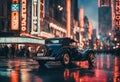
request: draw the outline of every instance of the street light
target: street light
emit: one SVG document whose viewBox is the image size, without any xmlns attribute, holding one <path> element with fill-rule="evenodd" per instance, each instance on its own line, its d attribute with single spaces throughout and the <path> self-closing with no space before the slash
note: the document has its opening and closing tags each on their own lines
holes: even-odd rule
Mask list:
<svg viewBox="0 0 120 82">
<path fill-rule="evenodd" d="M 114 41 L 117 41 L 117 38 L 114 38 Z"/>
<path fill-rule="evenodd" d="M 109 33 L 109 36 L 111 36 L 111 33 Z"/>
<path fill-rule="evenodd" d="M 60 11 L 64 10 L 62 9 L 64 8 L 60 5 L 58 5 L 59 12 Z"/>
</svg>

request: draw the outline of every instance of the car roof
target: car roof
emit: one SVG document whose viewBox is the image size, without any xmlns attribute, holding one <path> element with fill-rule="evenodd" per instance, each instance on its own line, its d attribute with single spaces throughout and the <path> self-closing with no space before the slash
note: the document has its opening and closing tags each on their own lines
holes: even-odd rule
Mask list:
<svg viewBox="0 0 120 82">
<path fill-rule="evenodd" d="M 68 37 L 63 37 L 61 38 L 47 38 L 46 41 L 49 40 L 62 40 L 62 44 L 70 43 L 75 42 L 77 42 L 75 40 Z"/>
</svg>

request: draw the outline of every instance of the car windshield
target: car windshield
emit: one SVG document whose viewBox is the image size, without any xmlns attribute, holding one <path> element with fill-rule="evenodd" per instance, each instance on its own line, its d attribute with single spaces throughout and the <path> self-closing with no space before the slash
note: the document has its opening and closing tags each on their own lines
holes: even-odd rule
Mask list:
<svg viewBox="0 0 120 82">
<path fill-rule="evenodd" d="M 62 42 L 58 39 L 48 39 L 50 40 L 46 40 L 45 43 L 46 44 L 60 44 Z"/>
</svg>

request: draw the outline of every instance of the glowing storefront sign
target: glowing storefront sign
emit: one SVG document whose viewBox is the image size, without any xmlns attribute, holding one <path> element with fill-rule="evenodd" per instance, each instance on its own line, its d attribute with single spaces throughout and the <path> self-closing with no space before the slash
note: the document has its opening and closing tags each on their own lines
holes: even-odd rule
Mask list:
<svg viewBox="0 0 120 82">
<path fill-rule="evenodd" d="M 19 28 L 19 12 L 15 11 L 17 12 L 12 12 L 11 17 L 11 29 L 14 30 L 18 30 Z"/>
<path fill-rule="evenodd" d="M 40 0 L 33 0 L 32 3 L 32 15 L 31 13 L 32 17 L 32 21 L 31 24 L 32 22 L 31 27 L 31 34 L 39 34 L 40 32 Z"/>
<path fill-rule="evenodd" d="M 12 13 L 11 11 L 11 30 L 19 30 L 19 5 L 18 0 L 12 0 L 11 9 Z"/>
<path fill-rule="evenodd" d="M 116 19 L 115 23 L 117 30 L 120 30 L 120 0 L 116 0 L 116 12 L 115 21 Z"/>
<path fill-rule="evenodd" d="M 21 18 L 22 16 L 21 21 L 21 32 L 26 32 L 27 28 L 27 27 L 26 24 L 27 26 L 26 21 L 27 23 L 26 18 L 26 7 L 27 1 L 26 0 L 22 0 L 21 9 Z"/>
<path fill-rule="evenodd" d="M 54 35 L 43 31 L 41 31 L 40 34 L 40 36 L 48 38 L 51 38 L 56 37 Z"/>
<path fill-rule="evenodd" d="M 49 25 L 50 27 L 60 31 L 66 33 L 66 30 L 63 28 L 53 23 L 50 23 Z"/>
<path fill-rule="evenodd" d="M 25 37 L 1 37 L 0 39 L 0 43 L 4 43 L 2 44 L 7 43 L 31 43 L 40 44 L 44 44 L 44 40 L 40 39 L 33 38 Z"/>
</svg>

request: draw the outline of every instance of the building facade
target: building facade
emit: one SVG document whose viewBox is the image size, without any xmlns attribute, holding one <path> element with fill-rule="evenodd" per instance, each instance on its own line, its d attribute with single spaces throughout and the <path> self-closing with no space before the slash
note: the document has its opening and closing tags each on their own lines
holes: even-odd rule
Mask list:
<svg viewBox="0 0 120 82">
<path fill-rule="evenodd" d="M 65 0 L 1 0 L 0 3 L 0 38 L 1 36 L 0 43 L 3 44 L 14 44 L 14 43 L 18 45 L 19 44 L 27 45 L 30 44 L 44 44 L 44 41 L 42 41 L 46 38 L 57 37 L 66 37 L 67 30 L 66 29 L 66 25 L 67 19 L 66 10 L 67 12 L 66 5 L 67 1 Z M 78 21 L 77 12 L 77 4 L 78 0 L 70 0 L 71 2 L 70 7 L 71 5 L 71 9 L 70 9 L 72 14 L 71 15 L 70 29 L 73 30 L 74 26 L 73 20 L 74 20 Z M 72 30 L 70 34 L 73 34 Z M 6 5 L 3 5 L 4 4 Z"/>
<path fill-rule="evenodd" d="M 98 8 L 99 12 L 98 10 L 99 14 L 98 17 L 99 15 L 99 22 L 98 20 L 99 24 L 99 31 L 100 35 L 108 35 L 108 34 L 112 29 L 112 18 L 111 5 L 111 0 L 98 0 L 99 2 L 98 1 L 99 5 L 98 7 L 99 9 Z"/>
</svg>

